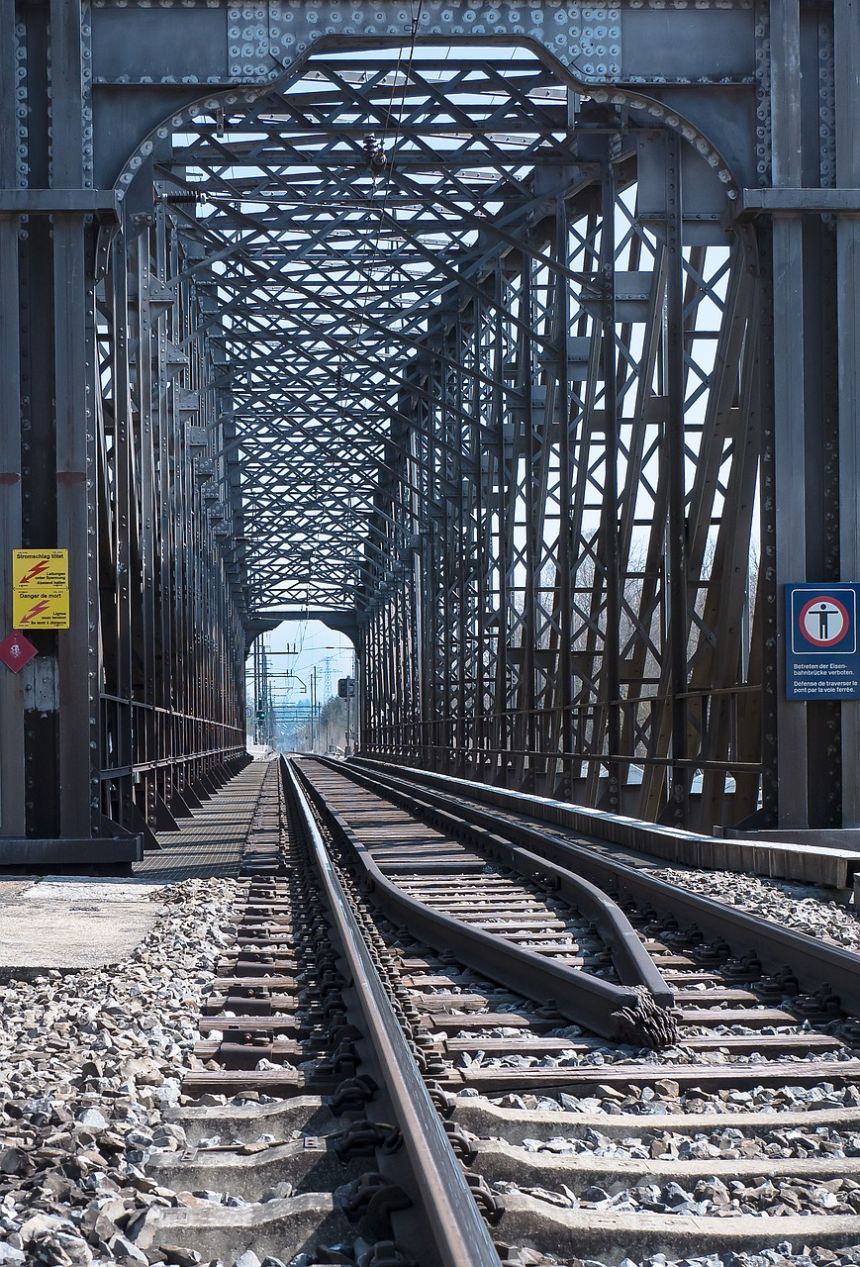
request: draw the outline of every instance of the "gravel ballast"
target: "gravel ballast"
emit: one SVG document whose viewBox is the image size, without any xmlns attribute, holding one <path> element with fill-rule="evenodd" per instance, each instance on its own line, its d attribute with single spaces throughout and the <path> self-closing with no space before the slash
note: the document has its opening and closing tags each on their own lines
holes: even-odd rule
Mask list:
<svg viewBox="0 0 860 1267">
<path fill-rule="evenodd" d="M 0 1267 L 36 1264 L 142 1263 L 166 1261 L 163 1252 L 145 1253 L 134 1245 L 135 1227 L 151 1204 L 176 1205 L 180 1198 L 145 1174 L 144 1166 L 152 1150 L 182 1150 L 185 1133 L 165 1115 L 179 1101 L 181 1077 L 193 1066 L 198 1014 L 218 958 L 231 939 L 228 926 L 238 885 L 232 880 L 188 880 L 152 895 L 164 907 L 154 930 L 125 961 L 107 967 L 66 975 L 53 971 L 32 981 L 12 981 L 0 986 Z"/>
<path fill-rule="evenodd" d="M 135 1239 L 150 1207 L 186 1207 L 201 1203 L 244 1204 L 238 1197 L 173 1191 L 145 1169 L 152 1152 L 181 1152 L 185 1146 L 184 1130 L 172 1120 L 184 1073 L 201 1065 L 193 1055 L 201 1006 L 223 952 L 232 942 L 233 907 L 240 887 L 234 880 L 206 880 L 175 885 L 152 896 L 163 907 L 155 928 L 131 955 L 116 965 L 64 975 L 53 970 L 35 979 L 0 983 L 0 1267 L 63 1267 L 168 1263 L 189 1267 L 207 1260 L 190 1248 L 143 1250 Z M 823 1082 L 811 1087 L 761 1088 L 710 1094 L 680 1089 L 664 1071 L 674 1054 L 627 1051 L 627 1061 L 663 1064 L 663 1079 L 628 1094 L 601 1087 L 591 1097 L 507 1096 L 492 1102 L 509 1106 L 631 1116 L 630 1136 L 526 1142 L 529 1151 L 631 1158 L 761 1158 L 761 1181 L 656 1183 L 569 1192 L 569 1208 L 585 1211 L 714 1214 L 730 1219 L 743 1214 L 774 1217 L 783 1211 L 854 1213 L 860 1210 L 860 1186 L 842 1177 L 807 1187 L 776 1177 L 780 1158 L 809 1156 L 850 1157 L 860 1155 L 860 1138 L 828 1128 L 780 1132 L 778 1113 L 783 1110 L 857 1106 L 860 1091 Z M 860 1252 L 783 1244 L 754 1253 L 741 1252 L 675 1260 L 658 1255 L 627 1259 L 619 1267 L 858 1267 Z M 860 926 L 845 909 L 794 886 L 718 872 L 743 899 L 735 902 L 777 919 L 777 911 L 748 906 L 760 886 L 779 907 L 779 919 L 788 924 L 796 902 L 811 932 L 817 919 L 837 930 L 848 920 L 860 950 Z M 659 1129 L 661 1115 L 681 1111 L 692 1115 L 715 1110 L 726 1114 L 726 1128 L 686 1138 Z M 731 1126 L 732 1114 L 752 1109 L 775 1116 L 750 1142 Z M 492 1010 L 516 1010 L 523 1005 L 514 995 L 488 989 Z M 570 1053 L 543 1063 L 601 1064 L 602 1053 Z M 246 1251 L 241 1267 L 275 1267 L 276 1263 Z M 565 1267 L 606 1267 L 596 1259 L 557 1259 Z M 707 876 L 710 894 L 728 900 Z M 679 872 L 680 882 L 697 881 L 695 874 Z M 575 1041 L 577 1026 L 558 1029 Z M 209 1104 L 225 1103 L 226 1096 L 209 1096 Z M 650 1129 L 636 1138 L 643 1118 Z M 463 1015 L 468 1027 L 481 1016 Z M 519 1190 L 500 1182 L 499 1192 Z M 540 1188 L 521 1189 L 540 1197 Z"/>
<path fill-rule="evenodd" d="M 853 908 L 832 899 L 831 891 L 813 886 L 725 871 L 697 871 L 680 869 L 660 868 L 651 872 L 657 879 L 722 902 L 767 919 L 798 932 L 860 952 L 860 923 Z"/>
</svg>

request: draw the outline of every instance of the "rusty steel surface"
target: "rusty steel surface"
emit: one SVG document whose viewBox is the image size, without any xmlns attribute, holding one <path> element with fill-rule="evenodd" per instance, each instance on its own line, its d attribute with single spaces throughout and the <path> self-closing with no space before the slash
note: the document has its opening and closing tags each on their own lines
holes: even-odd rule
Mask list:
<svg viewBox="0 0 860 1267">
<path fill-rule="evenodd" d="M 320 617 L 356 643 L 361 744 L 367 753 L 710 832 L 715 825 L 841 830 L 860 826 L 860 700 L 789 701 L 783 686 L 784 583 L 853 581 L 860 567 L 860 359 L 858 27 L 854 5 L 826 0 L 621 0 L 617 5 L 373 0 L 159 3 L 142 0 L 4 0 L 0 12 L 0 539 L 12 546 L 70 550 L 71 628 L 33 633 L 39 656 L 19 674 L 0 673 L 0 864 L 21 840 L 104 842 L 171 830 L 241 762 L 245 739 L 244 660 L 255 640 L 281 622 Z M 9 550 L 0 555 L 0 641 L 11 630 Z"/>
<path fill-rule="evenodd" d="M 301 761 L 296 768 L 330 829 L 354 854 L 382 908 L 437 947 L 448 950 L 465 962 L 533 999 L 554 1004 L 567 1017 L 606 1037 L 619 1037 L 626 1031 L 644 1039 L 657 1044 L 672 1040 L 671 1007 L 675 997 L 619 908 L 577 877 L 483 835 L 458 830 L 455 821 L 432 822 L 437 839 L 422 846 L 422 802 L 413 789 L 399 799 L 404 808 L 392 814 L 389 793 L 382 781 L 325 763 Z M 481 888 L 480 873 L 486 860 L 501 854 L 501 866 L 511 868 L 527 881 L 537 874 L 555 885 L 567 881 L 566 901 L 597 921 L 624 984 L 614 982 L 540 953 L 516 942 L 516 932 L 482 927 L 473 919 L 451 917 L 405 891 L 404 880 L 415 875 L 430 881 L 441 875 L 471 876 L 477 901 Z M 351 780 L 373 789 L 375 804 L 365 811 L 364 829 L 346 811 Z M 551 927 L 545 913 L 513 917 L 518 931 Z M 393 867 L 379 847 L 388 839 L 398 851 Z M 497 920 L 505 914 L 504 902 L 498 902 L 498 913 L 487 912 Z M 474 852 L 451 842 L 459 836 Z"/>
<path fill-rule="evenodd" d="M 450 821 L 476 825 L 514 841 L 562 867 L 573 867 L 621 900 L 625 896 L 687 921 L 691 925 L 723 938 L 731 947 L 754 951 L 765 966 L 776 969 L 788 964 L 806 989 L 832 988 L 846 1010 L 860 1016 L 860 954 L 832 944 L 664 881 L 627 864 L 549 829 L 545 831 L 517 820 L 517 816 L 485 808 L 461 795 L 454 795 L 410 783 L 409 779 L 377 774 L 379 785 L 419 797 L 450 814 Z"/>
<path fill-rule="evenodd" d="M 647 954 L 617 904 L 600 889 L 576 872 L 549 863 L 525 849 L 509 843 L 496 831 L 481 830 L 471 834 L 471 842 L 478 845 L 483 853 L 527 876 L 538 876 L 550 882 L 558 893 L 594 922 L 610 946 L 621 978 L 628 985 L 645 987 L 662 1006 L 671 1006 L 674 1000 L 671 991 Z M 383 795 L 442 830 L 449 826 L 454 835 L 462 833 L 463 823 L 456 813 L 435 810 L 413 785 L 408 788 L 379 780 L 361 770 L 327 761 L 328 767 Z"/>
</svg>

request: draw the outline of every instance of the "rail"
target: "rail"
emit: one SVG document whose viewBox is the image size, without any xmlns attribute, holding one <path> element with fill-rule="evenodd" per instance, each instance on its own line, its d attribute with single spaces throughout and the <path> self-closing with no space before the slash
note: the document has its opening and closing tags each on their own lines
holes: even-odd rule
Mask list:
<svg viewBox="0 0 860 1267">
<path fill-rule="evenodd" d="M 634 1040 L 658 1047 L 674 1040 L 675 1032 L 671 1009 L 675 996 L 616 903 L 579 875 L 502 840 L 497 832 L 471 829 L 452 815 L 435 813 L 426 799 L 413 788 L 401 803 L 408 812 L 457 837 L 466 831 L 470 845 L 524 876 L 548 880 L 561 897 L 595 922 L 611 951 L 623 984 L 615 984 L 580 968 L 573 969 L 499 936 L 442 913 L 406 893 L 400 885 L 387 878 L 343 820 L 310 781 L 305 770 L 299 769 L 299 776 L 314 798 L 330 826 L 355 856 L 372 887 L 376 900 L 390 917 L 406 924 L 411 931 L 439 949 L 449 950 L 462 962 L 537 1002 L 554 1004 L 563 1015 L 607 1038 Z M 321 765 L 379 794 L 384 780 L 322 758 L 314 758 Z M 381 795 L 397 803 L 386 783 Z"/>
<path fill-rule="evenodd" d="M 422 1194 L 430 1226 L 442 1262 L 448 1267 L 499 1267 L 499 1256 L 422 1078 L 354 916 L 304 792 L 288 759 L 283 762 L 287 785 L 307 836 L 346 962 L 350 969 L 368 1030 Z"/>
<path fill-rule="evenodd" d="M 696 893 L 654 877 L 588 846 L 562 840 L 546 831 L 499 815 L 498 810 L 481 807 L 455 795 L 418 785 L 422 797 L 437 808 L 449 811 L 474 826 L 487 828 L 564 867 L 573 866 L 599 886 L 676 917 L 725 940 L 730 946 L 754 951 L 765 968 L 779 969 L 788 963 L 804 988 L 819 989 L 826 987 L 837 994 L 846 1010 L 860 1016 L 860 955 Z M 374 772 L 384 785 L 414 792 L 417 785 L 397 776 Z"/>
</svg>

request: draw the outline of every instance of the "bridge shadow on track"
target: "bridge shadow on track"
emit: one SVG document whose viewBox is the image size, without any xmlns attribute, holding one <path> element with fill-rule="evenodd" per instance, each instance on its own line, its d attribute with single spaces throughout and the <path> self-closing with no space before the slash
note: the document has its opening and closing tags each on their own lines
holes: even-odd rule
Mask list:
<svg viewBox="0 0 860 1267">
<path fill-rule="evenodd" d="M 255 760 L 241 771 L 207 802 L 193 812 L 192 818 L 182 821 L 179 831 L 160 834 L 162 849 L 148 852 L 142 862 L 134 864 L 134 877 L 152 884 L 173 884 L 188 879 L 203 879 L 238 876 L 241 859 L 254 813 L 261 782 L 268 762 Z"/>
</svg>

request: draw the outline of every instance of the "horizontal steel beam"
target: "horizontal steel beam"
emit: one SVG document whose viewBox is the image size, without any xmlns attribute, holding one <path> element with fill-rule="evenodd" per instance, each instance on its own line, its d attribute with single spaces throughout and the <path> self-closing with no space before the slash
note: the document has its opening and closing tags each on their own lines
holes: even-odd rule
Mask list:
<svg viewBox="0 0 860 1267">
<path fill-rule="evenodd" d="M 119 220 L 119 204 L 116 191 L 80 188 L 28 189 L 0 189 L 0 215 L 37 215 L 70 213 L 103 215 Z"/>
<path fill-rule="evenodd" d="M 0 838 L 0 868 L 30 866 L 36 867 L 62 865 L 99 866 L 139 861 L 143 859 L 143 835 L 129 835 L 121 838 L 89 838 L 83 839 L 61 838 L 41 839 L 19 838 Z"/>
<path fill-rule="evenodd" d="M 739 215 L 810 213 L 835 213 L 860 214 L 860 188 L 798 188 L 777 187 L 743 189 Z"/>
</svg>

